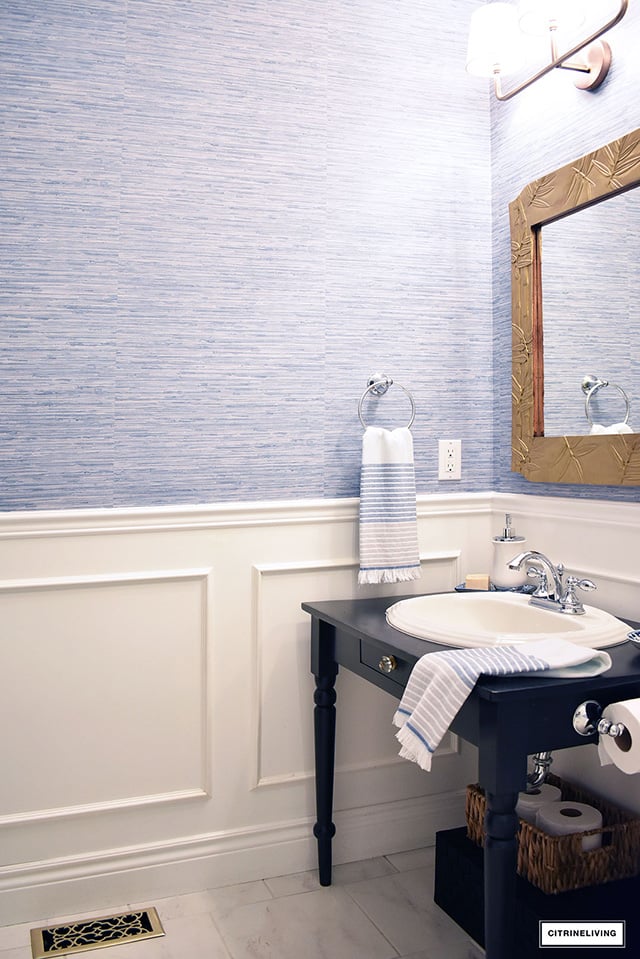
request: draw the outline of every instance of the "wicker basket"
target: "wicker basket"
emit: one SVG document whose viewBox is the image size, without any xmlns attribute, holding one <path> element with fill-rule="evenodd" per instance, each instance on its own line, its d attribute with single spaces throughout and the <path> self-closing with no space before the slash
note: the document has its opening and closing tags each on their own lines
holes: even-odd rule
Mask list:
<svg viewBox="0 0 640 959">
<path fill-rule="evenodd" d="M 610 803 L 550 774 L 545 780 L 561 789 L 562 800 L 585 803 L 597 808 L 603 815 L 603 828 L 564 836 L 550 836 L 523 820 L 519 821 L 517 869 L 519 874 L 545 893 L 554 894 L 631 877 L 640 873 L 640 820 Z M 467 836 L 478 845 L 484 844 L 484 820 L 486 808 L 484 793 L 476 784 L 467 787 L 466 805 Z M 582 850 L 582 836 L 602 834 L 602 847 L 589 851 Z"/>
</svg>

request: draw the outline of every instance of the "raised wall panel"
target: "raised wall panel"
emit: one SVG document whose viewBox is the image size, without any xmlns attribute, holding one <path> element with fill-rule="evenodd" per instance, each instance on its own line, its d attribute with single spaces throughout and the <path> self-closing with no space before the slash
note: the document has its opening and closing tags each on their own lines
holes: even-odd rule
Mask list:
<svg viewBox="0 0 640 959">
<path fill-rule="evenodd" d="M 0 740 L 0 824 L 93 810 L 206 794 L 208 788 L 205 758 L 206 710 L 207 569 L 142 574 L 29 580 L 0 583 L 0 725 L 4 732 Z"/>
<path fill-rule="evenodd" d="M 254 723 L 256 767 L 255 785 L 263 786 L 311 777 L 313 769 L 312 705 L 314 684 L 309 667 L 310 616 L 301 610 L 301 602 L 361 597 L 372 590 L 357 586 L 357 564 L 347 560 L 327 563 L 270 564 L 255 566 L 255 680 L 257 709 Z M 396 701 L 389 694 L 342 670 L 337 681 L 340 730 L 336 748 L 337 770 L 357 770 L 397 762 L 398 746 L 391 720 Z M 446 591 L 455 587 L 459 577 L 459 552 L 453 551 L 421 556 L 422 579 L 376 591 L 400 594 Z M 292 719 L 299 716 L 304 717 L 302 724 Z M 448 739 L 443 748 L 451 748 Z"/>
</svg>

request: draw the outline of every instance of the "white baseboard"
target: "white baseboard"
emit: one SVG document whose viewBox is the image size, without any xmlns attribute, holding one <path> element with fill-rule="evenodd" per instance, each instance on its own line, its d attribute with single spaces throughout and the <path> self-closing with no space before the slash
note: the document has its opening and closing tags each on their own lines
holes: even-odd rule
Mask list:
<svg viewBox="0 0 640 959">
<path fill-rule="evenodd" d="M 312 820 L 302 820 L 216 834 L 189 837 L 162 843 L 102 851 L 94 854 L 3 867 L 0 871 L 0 925 L 34 922 L 79 914 L 89 909 L 98 911 L 143 902 L 153 904 L 156 899 L 315 869 L 316 865 L 316 843 L 312 834 Z M 335 813 L 336 833 L 333 851 L 335 864 L 433 845 L 438 830 L 453 828 L 464 823 L 464 791 L 458 790 L 431 796 L 374 805 Z"/>
</svg>

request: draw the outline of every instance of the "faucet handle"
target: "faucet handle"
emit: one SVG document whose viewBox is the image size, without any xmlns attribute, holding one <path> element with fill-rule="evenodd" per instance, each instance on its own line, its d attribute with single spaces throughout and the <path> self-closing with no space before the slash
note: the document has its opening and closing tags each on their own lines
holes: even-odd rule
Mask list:
<svg viewBox="0 0 640 959">
<path fill-rule="evenodd" d="M 597 585 L 588 579 L 579 579 L 571 574 L 567 579 L 567 588 L 575 591 L 575 588 L 579 588 L 585 591 L 593 591 L 597 589 Z"/>
<path fill-rule="evenodd" d="M 597 585 L 588 579 L 583 579 L 570 575 L 567 579 L 567 588 L 560 604 L 563 612 L 578 614 L 583 614 L 585 609 L 576 592 L 578 588 L 584 591 L 592 591 L 597 589 Z"/>
<path fill-rule="evenodd" d="M 531 579 L 535 581 L 536 587 L 532 595 L 534 597 L 549 599 L 548 584 L 546 572 L 541 566 L 531 565 L 527 570 L 527 576 Z"/>
</svg>

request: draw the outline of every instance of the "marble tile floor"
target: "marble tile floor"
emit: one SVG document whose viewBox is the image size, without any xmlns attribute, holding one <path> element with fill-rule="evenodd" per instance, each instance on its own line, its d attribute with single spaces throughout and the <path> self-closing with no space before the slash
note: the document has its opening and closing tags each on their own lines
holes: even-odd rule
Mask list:
<svg viewBox="0 0 640 959">
<path fill-rule="evenodd" d="M 332 887 L 320 888 L 314 871 L 209 890 L 168 899 L 157 899 L 77 916 L 47 917 L 40 921 L 0 928 L 0 959 L 31 959 L 29 929 L 68 920 L 124 911 L 133 906 L 156 906 L 166 934 L 163 938 L 116 945 L 79 954 L 102 959 L 260 959 L 434 959 L 480 959 L 485 953 L 433 902 L 434 847 L 336 866 Z"/>
</svg>

